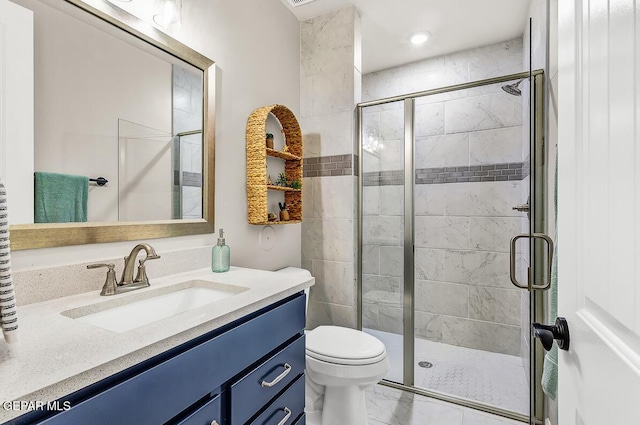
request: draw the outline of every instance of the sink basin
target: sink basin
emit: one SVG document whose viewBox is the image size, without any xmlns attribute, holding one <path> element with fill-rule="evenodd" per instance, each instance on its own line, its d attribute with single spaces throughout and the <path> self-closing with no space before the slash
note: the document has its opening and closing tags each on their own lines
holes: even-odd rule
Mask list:
<svg viewBox="0 0 640 425">
<path fill-rule="evenodd" d="M 187 311 L 211 304 L 249 289 L 237 286 L 212 283 L 213 282 L 195 280 L 184 282 L 168 288 L 162 288 L 154 292 L 153 291 L 90 306 L 81 307 L 63 312 L 64 316 L 105 329 L 118 333 L 121 333 L 171 317 Z"/>
</svg>

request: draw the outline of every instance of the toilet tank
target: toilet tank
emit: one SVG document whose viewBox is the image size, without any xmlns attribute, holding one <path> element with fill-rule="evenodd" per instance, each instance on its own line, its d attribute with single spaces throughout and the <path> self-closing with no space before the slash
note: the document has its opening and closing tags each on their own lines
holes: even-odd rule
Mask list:
<svg viewBox="0 0 640 425">
<path fill-rule="evenodd" d="M 278 273 L 282 273 L 298 275 L 302 278 L 308 278 L 312 277 L 311 273 L 308 270 L 294 267 L 288 267 L 275 271 Z M 310 288 L 307 288 L 303 291 L 305 292 L 306 312 L 308 312 L 309 294 Z"/>
</svg>

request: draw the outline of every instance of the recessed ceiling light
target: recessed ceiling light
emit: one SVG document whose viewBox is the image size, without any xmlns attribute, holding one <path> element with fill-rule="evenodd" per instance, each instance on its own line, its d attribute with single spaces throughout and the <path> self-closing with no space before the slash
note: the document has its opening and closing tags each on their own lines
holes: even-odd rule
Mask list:
<svg viewBox="0 0 640 425">
<path fill-rule="evenodd" d="M 425 32 L 420 32 L 412 35 L 410 40 L 412 44 L 417 45 L 423 44 L 427 41 L 429 37 L 429 33 Z"/>
</svg>

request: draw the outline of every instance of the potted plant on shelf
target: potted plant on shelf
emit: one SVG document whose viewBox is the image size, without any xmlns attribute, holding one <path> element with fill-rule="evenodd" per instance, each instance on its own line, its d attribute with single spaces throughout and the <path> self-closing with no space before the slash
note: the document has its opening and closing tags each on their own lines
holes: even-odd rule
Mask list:
<svg viewBox="0 0 640 425">
<path fill-rule="evenodd" d="M 298 190 L 302 188 L 302 184 L 298 179 L 294 179 L 289 186 L 294 189 Z"/>
<path fill-rule="evenodd" d="M 288 187 L 288 182 L 286 176 L 284 172 L 281 173 L 280 172 L 275 182 L 275 185 L 278 186 L 284 187 Z"/>
<path fill-rule="evenodd" d="M 289 213 L 287 209 L 286 208 L 286 201 L 283 203 L 277 203 L 279 204 L 280 212 L 280 220 L 283 221 L 288 221 L 289 219 Z"/>
<path fill-rule="evenodd" d="M 266 133 L 266 147 L 269 149 L 273 149 L 274 147 L 274 135 L 271 133 Z"/>
</svg>

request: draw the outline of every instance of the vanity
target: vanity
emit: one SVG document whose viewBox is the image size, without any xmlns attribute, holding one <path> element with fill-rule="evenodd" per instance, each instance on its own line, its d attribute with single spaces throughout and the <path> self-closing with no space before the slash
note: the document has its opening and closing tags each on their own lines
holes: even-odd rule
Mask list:
<svg viewBox="0 0 640 425">
<path fill-rule="evenodd" d="M 17 411 L 2 409 L 2 422 L 8 424 L 124 424 L 236 425 L 249 424 L 304 424 L 305 312 L 305 296 L 302 291 L 314 283 L 311 277 L 232 267 L 229 272 L 220 274 L 202 270 L 155 279 L 151 287 L 120 295 L 101 297 L 97 292 L 77 295 L 24 306 L 20 311 L 20 341 L 11 356 L 0 363 L 0 398 L 4 401 L 56 402 L 53 410 Z M 223 295 L 217 300 L 139 325 L 134 314 L 125 315 L 117 320 L 127 323 L 124 327 L 109 328 L 112 318 L 90 322 L 87 318 L 134 305 L 138 306 L 195 288 L 201 290 L 209 289 Z"/>
<path fill-rule="evenodd" d="M 33 286 L 15 285 L 31 299 L 25 303 L 17 293 L 19 343 L 0 346 L 0 424 L 178 425 L 304 424 L 304 363 L 305 289 L 313 285 L 313 277 L 235 267 L 225 273 L 212 273 L 209 268 L 194 270 L 209 262 L 211 252 L 198 241 L 195 247 L 154 264 L 151 287 L 141 284 L 132 292 L 120 293 L 121 288 L 106 284 L 101 297 L 102 271 L 87 276 L 86 264 L 65 264 L 53 279 L 49 270 L 30 274 Z M 89 187 L 88 222 L 33 222 L 33 193 L 23 194 L 12 203 L 11 251 L 210 234 L 214 231 L 214 169 L 215 67 L 214 62 L 107 0 L 14 0 L 35 23 L 33 34 L 10 34 L 9 39 L 28 38 L 34 41 L 35 69 L 22 69 L 17 74 L 35 74 L 35 100 L 39 113 L 34 118 L 34 136 L 14 141 L 19 146 L 32 146 L 34 154 L 6 182 L 24 182 L 25 190 L 33 190 L 33 172 L 66 173 L 93 178 L 106 177 L 109 184 Z M 132 273 L 136 250 L 123 274 L 125 283 L 141 283 Z M 115 274 L 112 260 L 95 265 Z M 33 81 L 15 93 L 29 93 L 34 87 Z M 62 101 L 67 99 L 76 109 L 70 110 Z M 72 157 L 66 153 L 84 153 L 85 157 Z M 126 56 L 107 57 L 107 51 Z M 198 253 L 206 250 L 206 262 Z M 157 258 L 147 252 L 146 260 Z M 31 106 L 23 113 L 33 114 Z M 47 50 L 54 43 L 59 49 Z"/>
</svg>

